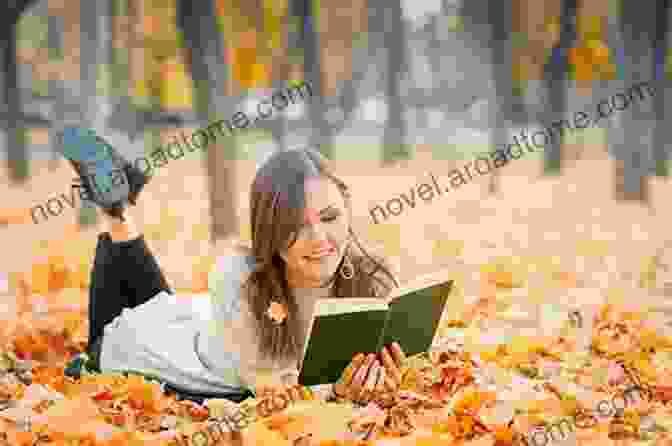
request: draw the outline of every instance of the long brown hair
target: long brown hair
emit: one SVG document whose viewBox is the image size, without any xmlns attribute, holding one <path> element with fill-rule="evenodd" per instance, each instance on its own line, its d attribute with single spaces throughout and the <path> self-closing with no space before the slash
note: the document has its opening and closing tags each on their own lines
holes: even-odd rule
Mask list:
<svg viewBox="0 0 672 446">
<path fill-rule="evenodd" d="M 278 253 L 295 242 L 303 220 L 305 204 L 305 183 L 308 178 L 325 177 L 334 182 L 344 197 L 349 214 L 351 210 L 350 200 L 351 196 L 349 187 L 335 175 L 327 159 L 311 147 L 278 152 L 271 156 L 258 171 L 252 186 L 250 197 L 252 243 L 252 252 L 256 262 L 255 268 L 245 283 L 243 296 L 248 300 L 257 322 L 257 330 L 261 355 L 275 359 L 297 356 L 301 348 L 304 334 L 298 321 L 298 305 L 286 279 L 284 261 Z M 384 259 L 370 254 L 365 250 L 351 226 L 349 232 L 351 242 L 345 253 L 356 271 L 352 279 L 344 279 L 337 271 L 332 288 L 333 297 L 385 297 L 399 284 Z M 287 307 L 288 317 L 282 325 L 275 324 L 265 315 L 271 301 L 278 301 Z"/>
</svg>

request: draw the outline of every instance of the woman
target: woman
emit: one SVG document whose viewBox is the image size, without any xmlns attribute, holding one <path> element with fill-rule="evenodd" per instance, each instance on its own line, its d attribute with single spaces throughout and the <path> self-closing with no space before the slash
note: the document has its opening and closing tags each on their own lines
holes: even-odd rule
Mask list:
<svg viewBox="0 0 672 446">
<path fill-rule="evenodd" d="M 91 278 L 89 353 L 102 371 L 134 371 L 153 375 L 182 394 L 243 400 L 252 391 L 258 396 L 267 392 L 281 392 L 293 401 L 301 397 L 297 384 L 299 364 L 313 306 L 317 299 L 327 297 L 385 297 L 398 285 L 393 273 L 363 249 L 351 227 L 350 193 L 348 187 L 333 174 L 326 160 L 316 151 L 308 149 L 279 152 L 270 157 L 256 174 L 250 194 L 252 249 L 222 257 L 209 278 L 211 301 L 180 299 L 173 295 L 158 264 L 126 209 L 126 202 L 134 204 L 147 179 L 98 136 L 84 144 L 76 132 L 71 132 L 69 141 L 80 146 L 89 144 L 88 148 L 77 151 L 91 158 L 100 151 L 108 152 L 117 168 L 88 162 L 85 158 L 65 153 L 82 179 L 82 186 L 103 209 L 109 230 L 99 235 Z M 363 402 L 372 397 L 372 391 L 394 390 L 401 382 L 400 368 L 404 355 L 398 345 L 385 347 L 379 355 L 356 355 L 329 396 Z M 125 171 L 128 181 L 128 194 L 116 201 L 102 197 L 103 191 L 95 187 L 97 179 L 114 171 Z"/>
</svg>

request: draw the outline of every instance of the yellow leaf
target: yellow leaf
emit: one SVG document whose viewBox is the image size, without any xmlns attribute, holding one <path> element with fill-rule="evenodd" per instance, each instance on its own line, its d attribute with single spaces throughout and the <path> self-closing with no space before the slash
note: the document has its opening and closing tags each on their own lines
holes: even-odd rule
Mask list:
<svg viewBox="0 0 672 446">
<path fill-rule="evenodd" d="M 438 259 L 443 258 L 458 257 L 462 255 L 464 248 L 464 241 L 458 240 L 438 239 L 434 241 L 433 252 L 433 257 Z"/>
<path fill-rule="evenodd" d="M 163 63 L 161 70 L 162 76 L 161 97 L 161 101 L 167 109 L 189 110 L 193 108 L 193 87 L 190 76 L 188 74 L 184 63 L 180 62 L 176 56 Z"/>
<path fill-rule="evenodd" d="M 31 268 L 30 278 L 31 292 L 32 294 L 47 295 L 49 292 L 49 281 L 51 270 L 51 265 L 47 262 L 42 263 L 34 263 Z"/>
</svg>

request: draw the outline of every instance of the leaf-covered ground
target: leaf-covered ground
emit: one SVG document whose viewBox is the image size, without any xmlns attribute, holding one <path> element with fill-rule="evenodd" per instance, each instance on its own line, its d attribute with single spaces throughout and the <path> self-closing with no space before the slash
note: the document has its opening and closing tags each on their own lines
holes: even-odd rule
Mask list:
<svg viewBox="0 0 672 446">
<path fill-rule="evenodd" d="M 615 444 L 672 445 L 672 342 L 645 312 L 610 304 L 599 307 L 590 337 L 591 353 L 581 354 L 576 347 L 581 332 L 572 318 L 567 318 L 551 333 L 544 336 L 526 336 L 510 330 L 508 339 L 494 322 L 513 310 L 488 298 L 487 289 L 508 289 L 519 286 L 516 274 L 487 267 L 482 270 L 482 300 L 458 316 L 445 320 L 435 351 L 408 359 L 400 393 L 363 407 L 307 400 L 290 406 L 283 412 L 268 418 L 257 417 L 238 440 L 248 444 L 313 444 L 336 446 L 344 444 L 485 445 L 489 446 L 562 444 L 565 436 L 558 427 L 563 418 L 571 421 L 578 444 L 610 445 Z M 205 438 L 202 434 L 222 417 L 223 401 L 210 400 L 203 405 L 178 400 L 163 393 L 159 385 L 137 376 L 87 375 L 76 381 L 63 375 L 66 359 L 85 349 L 87 329 L 86 312 L 86 279 L 78 283 L 76 268 L 52 266 L 41 276 L 47 293 L 34 293 L 35 283 L 23 283 L 24 291 L 17 290 L 17 317 L 4 321 L 0 335 L 2 354 L 0 361 L 0 444 L 16 446 L 43 445 L 131 445 L 212 444 L 225 438 L 214 433 Z M 244 403 L 254 418 L 255 400 Z M 628 391 L 635 383 L 645 390 L 637 394 Z"/>
</svg>

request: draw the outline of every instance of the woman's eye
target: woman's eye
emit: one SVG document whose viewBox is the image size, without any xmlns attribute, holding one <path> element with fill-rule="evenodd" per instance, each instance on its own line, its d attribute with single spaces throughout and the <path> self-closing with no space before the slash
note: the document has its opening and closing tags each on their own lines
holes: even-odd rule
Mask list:
<svg viewBox="0 0 672 446">
<path fill-rule="evenodd" d="M 332 216 L 327 216 L 322 219 L 322 221 L 327 223 L 335 221 L 338 217 L 338 215 L 330 215 Z"/>
</svg>

